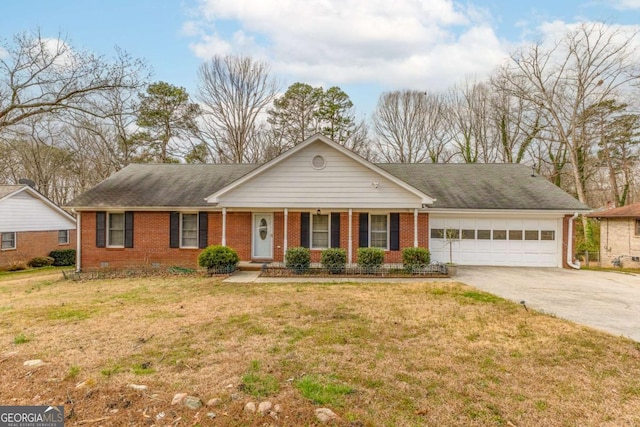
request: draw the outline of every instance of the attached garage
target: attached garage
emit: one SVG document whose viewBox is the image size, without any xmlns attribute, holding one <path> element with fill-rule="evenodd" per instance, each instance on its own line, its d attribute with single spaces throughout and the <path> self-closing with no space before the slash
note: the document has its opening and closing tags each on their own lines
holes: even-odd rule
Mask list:
<svg viewBox="0 0 640 427">
<path fill-rule="evenodd" d="M 562 218 L 555 218 L 530 216 L 524 217 L 486 216 L 454 216 L 431 214 L 429 224 L 429 246 L 433 260 L 441 262 L 449 262 L 451 257 L 453 262 L 464 265 L 555 267 L 562 266 Z"/>
</svg>

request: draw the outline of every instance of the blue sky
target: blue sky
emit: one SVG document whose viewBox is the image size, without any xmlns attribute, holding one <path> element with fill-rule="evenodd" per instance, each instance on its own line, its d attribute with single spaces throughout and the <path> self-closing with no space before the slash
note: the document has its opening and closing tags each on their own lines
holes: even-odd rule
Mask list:
<svg viewBox="0 0 640 427">
<path fill-rule="evenodd" d="M 153 80 L 163 80 L 186 88 L 193 96 L 196 91 L 198 65 L 215 54 L 243 54 L 269 62 L 284 91 L 288 85 L 298 81 L 326 87 L 337 85 L 350 95 L 359 116 L 370 115 L 382 91 L 401 89 L 442 90 L 470 76 L 481 78 L 504 59 L 507 53 L 521 44 L 546 38 L 577 22 L 588 21 L 604 21 L 611 24 L 640 27 L 640 0 L 542 0 L 538 1 L 508 0 L 472 0 L 463 2 L 446 0 L 59 0 L 22 0 L 0 2 L 0 38 L 7 40 L 14 34 L 39 28 L 43 36 L 53 38 L 61 34 L 67 37 L 74 48 L 88 50 L 106 56 L 112 55 L 116 45 L 138 58 L 144 58 L 153 69 Z"/>
</svg>

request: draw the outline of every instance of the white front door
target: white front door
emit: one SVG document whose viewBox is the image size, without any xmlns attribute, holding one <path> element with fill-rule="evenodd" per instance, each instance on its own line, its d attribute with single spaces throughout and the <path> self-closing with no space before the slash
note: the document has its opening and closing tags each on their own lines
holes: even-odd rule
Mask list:
<svg viewBox="0 0 640 427">
<path fill-rule="evenodd" d="M 273 215 L 269 213 L 255 213 L 253 221 L 252 256 L 254 258 L 258 258 L 271 259 L 273 256 Z"/>
</svg>

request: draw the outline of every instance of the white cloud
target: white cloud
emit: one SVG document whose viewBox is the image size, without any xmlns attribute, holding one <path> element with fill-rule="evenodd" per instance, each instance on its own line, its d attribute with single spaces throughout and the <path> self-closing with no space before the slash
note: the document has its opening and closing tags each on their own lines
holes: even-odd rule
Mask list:
<svg viewBox="0 0 640 427">
<path fill-rule="evenodd" d="M 627 10 L 628 9 L 640 9 L 640 0 L 616 0 L 614 3 L 614 7 L 617 9 Z"/>
<path fill-rule="evenodd" d="M 487 23 L 488 15 L 481 9 L 463 6 L 451 0 L 368 0 L 311 0 L 303 2 L 296 0 L 200 0 L 200 22 L 191 21 L 185 25 L 185 33 L 199 36 L 198 40 L 191 44 L 192 51 L 200 58 L 207 59 L 216 54 L 241 53 L 268 60 L 274 72 L 305 82 L 325 82 L 329 84 L 373 83 L 392 88 L 422 88 L 441 89 L 469 74 L 484 75 L 506 56 L 505 47 Z"/>
</svg>

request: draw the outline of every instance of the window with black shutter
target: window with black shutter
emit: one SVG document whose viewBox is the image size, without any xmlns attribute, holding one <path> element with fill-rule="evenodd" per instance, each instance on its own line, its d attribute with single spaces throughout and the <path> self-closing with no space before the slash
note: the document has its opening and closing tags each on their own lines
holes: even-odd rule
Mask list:
<svg viewBox="0 0 640 427">
<path fill-rule="evenodd" d="M 96 212 L 96 247 L 102 248 L 106 247 L 106 212 L 102 211 L 98 211 L 100 212 Z"/>
<path fill-rule="evenodd" d="M 170 248 L 180 248 L 180 212 L 170 212 L 170 228 L 169 232 L 170 240 Z"/>
<path fill-rule="evenodd" d="M 306 212 L 302 212 L 301 215 L 300 239 L 300 247 L 310 248 L 310 213 Z"/>
<path fill-rule="evenodd" d="M 365 247 L 369 247 L 369 227 L 368 229 L 369 221 L 369 217 L 368 213 L 359 213 L 359 247 L 363 248 Z"/>
<path fill-rule="evenodd" d="M 340 213 L 335 213 L 331 213 L 331 248 L 340 248 Z"/>
</svg>

